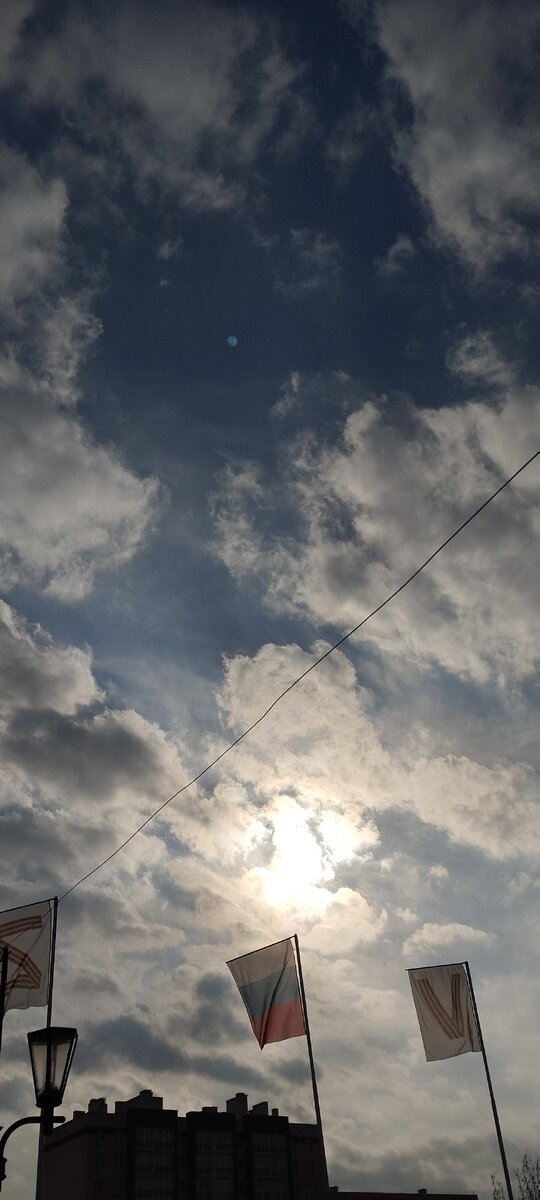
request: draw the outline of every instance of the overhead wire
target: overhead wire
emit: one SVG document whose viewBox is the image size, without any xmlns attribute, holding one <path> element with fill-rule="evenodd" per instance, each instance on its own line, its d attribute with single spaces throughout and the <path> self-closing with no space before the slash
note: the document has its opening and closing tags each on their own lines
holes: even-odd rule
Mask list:
<svg viewBox="0 0 540 1200">
<path fill-rule="evenodd" d="M 111 861 L 118 854 L 160 814 L 168 805 L 196 783 L 247 737 L 291 691 L 324 661 L 403 591 L 478 515 L 540 455 L 538 449 L 438 546 L 421 565 L 390 594 L 357 624 L 334 643 L 276 696 L 264 711 L 211 761 L 167 799 L 152 813 L 118 846 L 105 858 L 84 875 L 59 897 L 59 903 Z"/>
</svg>

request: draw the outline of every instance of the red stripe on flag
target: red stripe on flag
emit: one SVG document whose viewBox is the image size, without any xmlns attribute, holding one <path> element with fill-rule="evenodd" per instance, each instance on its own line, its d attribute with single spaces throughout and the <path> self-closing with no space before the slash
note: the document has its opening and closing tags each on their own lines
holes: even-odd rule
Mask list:
<svg viewBox="0 0 540 1200">
<path fill-rule="evenodd" d="M 268 1012 L 261 1017 L 252 1021 L 252 1027 L 261 1047 L 268 1043 L 275 1042 L 306 1034 L 301 1004 L 300 1000 L 292 1002 L 272 1005 Z"/>
</svg>

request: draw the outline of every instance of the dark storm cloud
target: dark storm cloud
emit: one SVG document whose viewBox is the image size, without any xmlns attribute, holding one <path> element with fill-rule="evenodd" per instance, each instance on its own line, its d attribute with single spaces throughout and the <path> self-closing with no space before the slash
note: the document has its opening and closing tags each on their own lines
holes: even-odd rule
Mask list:
<svg viewBox="0 0 540 1200">
<path fill-rule="evenodd" d="M 1 1113 L 9 1112 L 11 1108 L 18 1112 L 26 1112 L 29 1101 L 29 1081 L 22 1071 L 9 1073 L 4 1070 L 2 1079 L 0 1083 L 0 1109 Z M 9 1056 L 3 1054 L 3 1058 L 6 1062 Z"/>
<path fill-rule="evenodd" d="M 244 1021 L 244 1007 L 240 998 L 227 975 L 228 971 L 224 962 L 222 976 L 215 973 L 208 973 L 196 981 L 192 999 L 186 1013 L 174 1013 L 169 1020 L 167 1027 L 169 1034 L 181 1041 L 185 1037 L 201 1045 L 246 1042 L 250 1036 L 249 1024 L 247 1014 Z"/>
<path fill-rule="evenodd" d="M 306 1058 L 293 1058 L 291 1061 L 284 1059 L 274 1073 L 277 1077 L 285 1080 L 290 1083 L 298 1085 L 302 1087 L 308 1085 L 310 1078 L 310 1072 L 308 1063 Z M 317 1077 L 322 1079 L 324 1071 L 319 1061 L 317 1064 Z"/>
<path fill-rule="evenodd" d="M 196 987 L 196 993 L 199 998 L 207 1002 L 214 1003 L 219 1003 L 230 998 L 230 979 L 225 974 L 221 975 L 213 973 L 208 973 L 200 978 L 197 982 Z"/>
<path fill-rule="evenodd" d="M 60 648 L 40 628 L 31 630 L 6 603 L 0 602 L 0 648 L 1 678 L 0 707 L 2 711 L 12 712 L 19 707 L 42 708 L 50 705 L 63 712 L 71 712 L 80 704 L 89 703 L 96 697 L 97 689 L 91 671 L 90 654 L 72 647 Z"/>
<path fill-rule="evenodd" d="M 97 996 L 112 997 L 121 995 L 121 991 L 111 976 L 103 973 L 100 974 L 95 968 L 88 970 L 79 968 L 77 975 L 72 983 L 73 991 L 86 997 Z"/>
<path fill-rule="evenodd" d="M 215 1044 L 247 1040 L 246 1033 L 246 1024 L 236 1017 L 230 1010 L 209 1002 L 200 1003 L 186 1021 L 186 1031 L 197 1043 L 206 1044 L 210 1041 Z"/>
<path fill-rule="evenodd" d="M 244 1066 L 230 1055 L 194 1054 L 185 1051 L 163 1036 L 153 1032 L 145 1023 L 128 1015 L 90 1025 L 82 1032 L 78 1050 L 78 1063 L 81 1069 L 95 1072 L 96 1067 L 107 1065 L 112 1058 L 127 1066 L 133 1064 L 148 1072 L 175 1072 L 182 1075 L 197 1074 L 225 1083 L 237 1090 L 250 1086 L 261 1088 L 265 1083 L 264 1075 Z"/>
<path fill-rule="evenodd" d="M 445 1191 L 464 1194 L 472 1190 L 471 1178 L 480 1170 L 484 1174 L 486 1191 L 488 1191 L 491 1174 L 500 1171 L 500 1162 L 494 1136 L 492 1142 L 485 1138 L 469 1137 L 460 1139 L 458 1154 L 455 1142 L 450 1138 L 437 1138 L 416 1147 L 414 1151 L 387 1152 L 378 1157 L 365 1150 L 354 1148 L 351 1143 L 337 1142 L 338 1155 L 335 1176 L 341 1187 L 368 1190 L 416 1192 L 423 1187 L 430 1192 Z M 407 1126 L 406 1113 L 402 1115 L 402 1128 L 405 1133 Z"/>
<path fill-rule="evenodd" d="M 16 764 L 48 784 L 70 790 L 74 796 L 109 796 L 116 788 L 127 785 L 139 788 L 149 785 L 159 772 L 159 764 L 156 755 L 143 739 L 124 725 L 120 716 L 111 712 L 84 720 L 72 719 L 52 710 L 29 710 L 16 714 L 8 724 L 3 739 L 3 751 L 6 760 Z"/>
</svg>

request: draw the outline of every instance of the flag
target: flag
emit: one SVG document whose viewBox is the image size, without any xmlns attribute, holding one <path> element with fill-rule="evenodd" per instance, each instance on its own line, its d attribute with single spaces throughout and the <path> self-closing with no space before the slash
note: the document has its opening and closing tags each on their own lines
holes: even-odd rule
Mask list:
<svg viewBox="0 0 540 1200">
<path fill-rule="evenodd" d="M 481 1043 L 471 997 L 465 965 L 458 963 L 410 970 L 408 972 L 427 1061 L 440 1060 L 470 1052 L 481 1051 Z"/>
<path fill-rule="evenodd" d="M 19 908 L 0 912 L 0 955 L 4 947 L 8 946 L 8 969 L 4 1012 L 12 1008 L 24 1009 L 35 1006 L 47 1005 L 49 984 L 52 922 L 52 901 L 47 900 Z"/>
<path fill-rule="evenodd" d="M 262 1049 L 265 1044 L 303 1035 L 306 1031 L 294 953 L 290 938 L 232 960 L 227 964 L 238 987 L 247 1010 L 254 1033 Z"/>
</svg>

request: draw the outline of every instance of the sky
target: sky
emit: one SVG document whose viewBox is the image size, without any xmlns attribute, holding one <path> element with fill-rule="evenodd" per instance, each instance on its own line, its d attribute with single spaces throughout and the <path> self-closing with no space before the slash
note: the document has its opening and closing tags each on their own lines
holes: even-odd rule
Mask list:
<svg viewBox="0 0 540 1200">
<path fill-rule="evenodd" d="M 65 893 L 243 731 L 295 678 L 396 588 L 539 447 L 540 12 L 534 2 L 394 0 L 279 3 L 3 0 L 0 66 L 2 94 L 0 284 L 1 846 L 0 909 Z M 538 645 L 540 478 L 538 458 L 402 593 L 292 690 L 256 730 L 60 904 L 53 1020 L 80 1030 L 63 1112 L 69 1115 L 95 1095 L 124 1100 L 148 1087 L 182 1113 L 244 1091 L 302 1122 L 314 1119 L 305 1042 L 299 1038 L 259 1050 L 225 960 L 293 934 L 299 935 L 332 1184 L 359 1189 L 491 1193 L 490 1175 L 501 1170 L 480 1054 L 426 1063 L 405 970 L 440 962 L 470 961 L 510 1167 L 538 1151 Z M 0 1084 L 1 1124 L 35 1111 L 25 1036 L 46 1014 L 33 1009 L 6 1015 Z M 35 1131 L 10 1140 L 5 1200 L 26 1200 L 34 1185 Z"/>
</svg>

